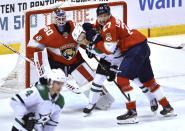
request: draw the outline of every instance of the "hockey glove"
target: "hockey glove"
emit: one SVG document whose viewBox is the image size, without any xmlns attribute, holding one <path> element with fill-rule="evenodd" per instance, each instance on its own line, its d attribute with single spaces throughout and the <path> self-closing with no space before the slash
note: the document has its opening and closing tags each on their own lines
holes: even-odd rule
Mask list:
<svg viewBox="0 0 185 131">
<path fill-rule="evenodd" d="M 118 70 L 118 66 L 115 65 L 114 66 L 111 66 L 110 70 L 108 72 L 107 80 L 111 82 L 111 81 L 114 81 L 116 77 L 117 72 L 114 72 Z M 111 70 L 114 69 L 114 70 Z M 116 70 L 114 71 L 114 70 Z"/>
<path fill-rule="evenodd" d="M 92 30 L 93 28 L 92 24 L 90 23 L 84 23 L 82 26 L 85 31 Z"/>
<path fill-rule="evenodd" d="M 100 34 L 96 31 L 92 29 L 93 30 L 90 30 L 86 31 L 86 39 L 90 42 L 92 43 L 91 46 L 99 42 L 100 41 L 104 40 L 103 39 Z"/>
<path fill-rule="evenodd" d="M 87 55 L 90 59 L 94 57 L 95 55 L 92 53 L 87 49 L 86 48 L 86 53 Z"/>
<path fill-rule="evenodd" d="M 107 61 L 104 59 L 100 59 L 100 62 L 99 62 L 101 66 L 105 71 L 109 71 L 110 69 L 111 63 Z"/>
<path fill-rule="evenodd" d="M 32 118 L 35 116 L 34 113 L 30 112 L 32 113 L 29 113 L 25 115 L 24 115 L 22 119 L 24 120 L 24 125 L 23 126 L 26 130 L 31 131 L 33 130 L 35 123 L 35 119 Z"/>
<path fill-rule="evenodd" d="M 44 77 L 40 77 L 39 80 L 40 84 L 45 85 L 47 85 L 49 81 L 48 79 Z"/>
</svg>

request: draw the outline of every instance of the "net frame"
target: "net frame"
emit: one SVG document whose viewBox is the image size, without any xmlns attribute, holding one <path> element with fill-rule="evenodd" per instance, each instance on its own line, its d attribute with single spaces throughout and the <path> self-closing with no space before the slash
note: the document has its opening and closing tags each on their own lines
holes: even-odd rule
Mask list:
<svg viewBox="0 0 185 131">
<path fill-rule="evenodd" d="M 25 45 L 26 47 L 30 39 L 30 16 L 34 14 L 45 14 L 50 13 L 55 9 L 53 8 L 51 9 L 45 9 L 33 10 L 25 12 L 25 39 L 26 37 L 25 41 L 26 43 Z M 118 2 L 100 2 L 103 3 L 108 3 L 109 6 L 121 6 L 119 5 L 123 6 L 123 21 L 127 26 L 127 6 L 126 2 L 122 1 Z M 64 10 L 67 11 L 75 10 L 96 8 L 100 3 L 96 2 L 95 4 L 91 3 L 93 4 L 88 4 L 80 5 L 69 7 L 63 7 Z M 26 62 L 26 73 L 25 71 L 26 78 L 25 80 L 26 88 L 30 87 L 30 63 Z M 30 58 L 30 53 L 29 55 L 28 50 L 25 46 L 26 52 L 26 57 L 29 58 Z M 45 20 L 47 20 L 46 18 Z M 46 22 L 47 24 L 47 21 Z"/>
</svg>

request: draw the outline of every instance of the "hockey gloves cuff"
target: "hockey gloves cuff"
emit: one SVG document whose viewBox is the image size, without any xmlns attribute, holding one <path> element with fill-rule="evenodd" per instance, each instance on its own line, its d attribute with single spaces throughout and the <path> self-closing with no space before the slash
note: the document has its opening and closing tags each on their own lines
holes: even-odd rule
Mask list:
<svg viewBox="0 0 185 131">
<path fill-rule="evenodd" d="M 32 131 L 34 127 L 35 123 L 34 115 L 35 117 L 34 113 L 30 112 L 32 113 L 29 113 L 25 115 L 24 115 L 22 119 L 24 120 L 24 124 L 23 127 L 29 131 Z"/>
<path fill-rule="evenodd" d="M 96 55 L 92 53 L 87 49 L 86 48 L 86 53 L 87 55 L 90 59 L 94 57 Z"/>
</svg>

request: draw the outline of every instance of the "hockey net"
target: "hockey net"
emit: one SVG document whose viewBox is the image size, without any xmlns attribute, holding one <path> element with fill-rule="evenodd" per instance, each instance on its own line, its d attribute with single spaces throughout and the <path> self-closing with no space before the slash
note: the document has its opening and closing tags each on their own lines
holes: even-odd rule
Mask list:
<svg viewBox="0 0 185 131">
<path fill-rule="evenodd" d="M 20 49 L 20 53 L 24 54 L 27 58 L 31 59 L 29 53 L 26 49 L 26 46 L 29 41 L 39 30 L 43 28 L 47 25 L 52 23 L 53 22 L 51 13 L 56 7 L 60 6 L 66 11 L 66 15 L 68 20 L 72 20 L 75 24 L 75 26 L 81 24 L 85 22 L 95 23 L 96 19 L 96 8 L 101 2 L 74 3 L 66 2 L 60 2 L 50 6 L 48 6 L 44 8 L 38 8 L 30 10 L 25 12 L 25 43 L 22 43 Z M 34 66 L 27 62 L 22 58 L 18 58 L 17 63 L 15 67 L 11 73 L 4 79 L 4 83 L 1 87 L 1 91 L 3 89 L 7 91 L 8 92 L 12 92 L 21 90 L 28 87 L 32 84 L 38 80 L 38 76 Z M 127 24 L 127 6 L 125 2 L 121 1 L 122 2 L 106 2 L 110 5 L 112 15 L 121 20 L 126 24 Z M 80 50 L 84 59 L 88 62 L 90 66 L 95 66 L 92 68 L 96 68 L 96 61 L 94 60 L 88 60 L 88 59 L 85 53 L 81 50 Z"/>
</svg>

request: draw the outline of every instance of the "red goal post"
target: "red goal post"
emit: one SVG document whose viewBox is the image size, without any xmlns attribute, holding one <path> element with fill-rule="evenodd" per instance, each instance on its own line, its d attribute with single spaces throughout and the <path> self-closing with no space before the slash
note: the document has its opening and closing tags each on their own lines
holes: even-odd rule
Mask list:
<svg viewBox="0 0 185 131">
<path fill-rule="evenodd" d="M 43 9 L 28 11 L 25 14 L 25 39 L 26 45 L 27 45 L 29 41 L 33 36 L 31 36 L 31 16 L 33 15 L 37 16 L 35 15 L 43 14 L 45 18 L 44 17 L 45 24 L 48 24 L 48 21 L 51 21 L 52 23 L 52 18 L 47 18 L 51 16 L 47 15 L 49 14 L 55 9 L 53 8 L 51 9 Z M 63 7 L 63 8 L 66 12 L 68 11 L 72 11 L 72 21 L 76 22 L 76 24 L 83 21 L 78 21 L 81 18 L 78 18 L 79 16 L 76 18 L 74 10 L 81 14 L 80 17 L 82 18 L 82 14 L 83 12 L 85 15 L 85 11 L 93 9 L 94 9 L 101 3 L 95 3 L 95 4 L 77 5 L 76 5 L 69 7 Z M 121 12 L 122 16 L 122 20 L 126 25 L 127 23 L 127 6 L 126 2 L 122 1 L 120 2 L 108 2 L 108 4 L 111 8 L 113 7 L 115 11 L 113 11 L 111 9 L 111 13 L 116 15 L 116 11 L 119 15 Z M 26 87 L 27 89 L 30 85 L 30 77 L 31 79 L 30 73 L 33 71 L 30 71 L 30 63 L 26 62 L 26 80 L 25 78 Z M 26 47 L 26 57 L 31 59 L 30 56 L 29 52 Z M 92 22 L 90 21 L 94 18 L 90 19 L 84 18 L 83 19 L 86 19 L 83 22 Z M 116 10 L 118 6 L 122 8 L 122 11 L 120 12 Z M 87 12 L 86 15 L 89 15 Z M 95 17 L 97 16 L 93 16 L 91 17 Z M 81 11 L 84 10 L 84 12 Z M 87 17 L 85 16 L 83 16 L 83 17 Z M 37 33 L 36 31 L 35 34 Z M 36 17 L 35 18 L 36 20 Z"/>
</svg>

